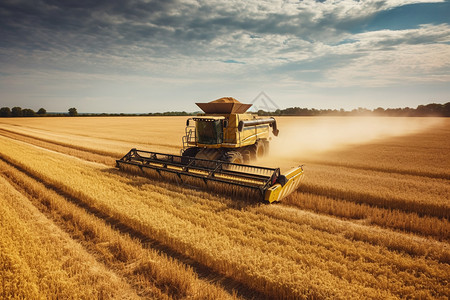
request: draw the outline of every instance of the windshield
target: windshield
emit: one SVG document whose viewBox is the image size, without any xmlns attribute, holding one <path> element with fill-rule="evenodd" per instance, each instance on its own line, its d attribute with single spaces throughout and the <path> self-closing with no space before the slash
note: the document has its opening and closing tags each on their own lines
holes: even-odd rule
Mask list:
<svg viewBox="0 0 450 300">
<path fill-rule="evenodd" d="M 222 130 L 221 121 L 219 120 L 216 120 L 212 121 L 197 121 L 196 124 L 198 143 L 205 144 L 221 144 L 222 142 Z"/>
</svg>

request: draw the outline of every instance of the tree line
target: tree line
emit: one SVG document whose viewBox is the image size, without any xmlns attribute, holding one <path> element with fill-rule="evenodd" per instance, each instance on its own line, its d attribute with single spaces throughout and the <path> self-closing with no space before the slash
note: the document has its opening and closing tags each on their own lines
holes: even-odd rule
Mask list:
<svg viewBox="0 0 450 300">
<path fill-rule="evenodd" d="M 27 108 L 23 109 L 20 107 L 14 107 L 11 109 L 8 107 L 1 107 L 0 110 L 0 117 L 26 117 L 47 116 L 62 116 L 66 115 L 73 116 L 77 116 L 78 114 L 77 109 L 75 108 L 69 108 L 67 114 L 58 113 L 54 113 L 48 114 L 46 110 L 47 109 L 41 108 L 36 112 L 34 110 L 30 109 Z"/>
<path fill-rule="evenodd" d="M 263 116 L 337 116 L 384 116 L 419 117 L 431 116 L 442 117 L 450 117 L 450 102 L 443 104 L 432 103 L 425 105 L 420 105 L 415 108 L 391 108 L 385 109 L 380 107 L 373 110 L 371 110 L 364 108 L 360 108 L 349 111 L 342 109 L 338 110 L 326 109 L 312 109 L 296 107 L 292 107 L 284 109 L 278 109 L 274 112 L 270 112 L 262 110 L 258 110 L 258 115 Z"/>
<path fill-rule="evenodd" d="M 77 109 L 75 108 L 69 108 L 67 113 L 47 113 L 47 109 L 41 108 L 36 112 L 31 109 L 23 109 L 20 107 L 14 107 L 11 109 L 8 107 L 2 107 L 0 110 L 0 117 L 41 117 L 45 116 L 49 117 L 62 116 L 195 116 L 199 112 L 194 112 L 190 113 L 183 111 L 176 111 L 149 113 L 88 113 L 78 114 Z"/>
<path fill-rule="evenodd" d="M 257 110 L 258 116 L 388 116 L 411 117 L 423 117 L 427 116 L 450 117 L 450 102 L 443 104 L 432 103 L 425 105 L 420 105 L 415 108 L 391 108 L 385 109 L 380 107 L 373 110 L 363 108 L 359 108 L 348 111 L 342 109 L 338 110 L 334 109 L 321 109 L 293 107 L 271 111 Z M 19 107 L 14 107 L 11 109 L 8 107 L 2 107 L 0 110 L 0 117 L 25 117 L 48 116 L 75 116 L 79 115 L 76 108 L 69 108 L 67 113 L 47 113 L 46 109 L 41 108 L 36 112 L 31 109 L 23 109 Z M 144 113 L 140 114 L 122 113 L 94 113 L 82 114 L 82 116 L 189 116 L 196 115 L 198 112 L 189 113 L 184 111 L 171 111 L 160 113 Z"/>
</svg>

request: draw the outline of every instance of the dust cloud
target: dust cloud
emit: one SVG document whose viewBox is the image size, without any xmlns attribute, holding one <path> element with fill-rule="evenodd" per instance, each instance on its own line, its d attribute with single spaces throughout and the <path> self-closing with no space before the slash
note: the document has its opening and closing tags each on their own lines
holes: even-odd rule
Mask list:
<svg viewBox="0 0 450 300">
<path fill-rule="evenodd" d="M 323 154 L 324 152 L 338 150 L 354 145 L 362 144 L 391 137 L 407 135 L 423 131 L 437 125 L 442 121 L 438 118 L 400 118 L 378 117 L 328 117 L 312 118 L 304 117 L 294 118 L 286 117 L 282 118 L 278 117 L 277 121 L 280 132 L 278 137 L 273 137 L 270 143 L 270 152 L 268 156 L 260 161 L 270 162 L 273 163 L 281 160 L 286 161 L 310 159 L 317 155 Z"/>
</svg>

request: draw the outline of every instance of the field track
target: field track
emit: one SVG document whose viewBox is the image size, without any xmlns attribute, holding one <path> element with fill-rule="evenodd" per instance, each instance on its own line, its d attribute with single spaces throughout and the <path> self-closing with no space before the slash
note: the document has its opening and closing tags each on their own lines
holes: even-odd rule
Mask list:
<svg viewBox="0 0 450 300">
<path fill-rule="evenodd" d="M 450 259 L 450 212 L 449 161 L 435 162 L 426 156 L 435 154 L 416 149 L 415 163 L 429 162 L 427 166 L 404 163 L 399 167 L 392 161 L 368 162 L 362 155 L 374 148 L 389 152 L 389 140 L 361 147 L 356 155 L 345 149 L 306 160 L 309 173 L 303 187 L 281 204 L 265 205 L 235 200 L 198 190 L 187 191 L 185 187 L 121 173 L 114 168 L 115 160 L 144 138 L 148 128 L 129 137 L 115 139 L 113 134 L 94 128 L 89 136 L 71 128 L 52 129 L 52 125 L 0 123 L 0 176 L 2 188 L 29 205 L 66 235 L 70 241 L 79 244 L 90 258 L 113 275 L 105 276 L 103 285 L 93 286 L 87 270 L 83 280 L 71 279 L 70 286 L 92 286 L 92 293 L 103 293 L 108 298 L 136 297 L 217 299 L 234 298 L 366 298 L 384 298 L 421 297 L 444 298 L 449 295 Z M 141 144 L 144 149 L 176 153 L 175 138 L 169 137 L 154 144 Z M 442 125 L 433 132 L 434 136 L 417 133 L 416 138 L 428 138 L 442 141 L 450 138 L 449 126 Z M 14 295 L 25 288 L 4 285 L 0 293 Z M 394 148 L 403 143 L 414 153 L 414 146 L 409 137 L 399 137 Z M 3 195 L 0 201 L 8 203 L 11 215 L 15 209 L 10 196 Z M 18 248 L 17 241 L 5 241 L 0 246 L 6 249 Z M 450 146 L 438 143 L 436 156 Z M 40 289 L 39 279 L 35 279 L 38 291 L 49 294 L 56 291 Z M 68 281 L 60 282 L 55 276 L 53 285 L 64 287 Z M 119 287 L 115 292 L 104 287 L 113 284 Z M 68 273 L 63 267 L 53 272 Z M 389 155 L 383 158 L 398 159 Z M 56 254 L 51 259 L 60 260 Z"/>
</svg>

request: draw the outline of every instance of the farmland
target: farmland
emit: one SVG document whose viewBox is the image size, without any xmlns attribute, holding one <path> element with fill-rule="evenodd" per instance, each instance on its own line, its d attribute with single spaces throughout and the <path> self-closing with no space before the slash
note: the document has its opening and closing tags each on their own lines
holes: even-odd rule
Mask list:
<svg viewBox="0 0 450 300">
<path fill-rule="evenodd" d="M 230 299 L 273 298 L 291 299 L 306 298 L 445 298 L 449 297 L 450 259 L 450 120 L 437 118 L 278 118 L 280 138 L 273 138 L 270 155 L 256 163 L 284 170 L 305 163 L 305 180 L 300 189 L 282 202 L 271 205 L 239 200 L 176 184 L 125 174 L 114 168 L 114 162 L 132 148 L 178 154 L 186 117 L 81 117 L 75 118 L 0 119 L 0 225 L 0 253 L 1 275 L 0 294 L 4 297 L 32 298 L 67 297 L 86 298 Z"/>
</svg>

